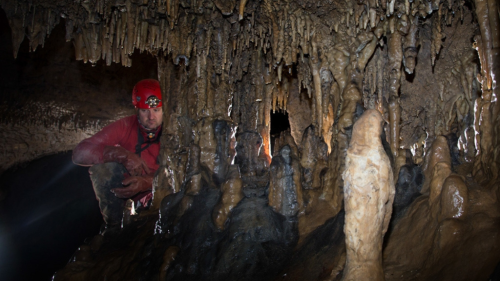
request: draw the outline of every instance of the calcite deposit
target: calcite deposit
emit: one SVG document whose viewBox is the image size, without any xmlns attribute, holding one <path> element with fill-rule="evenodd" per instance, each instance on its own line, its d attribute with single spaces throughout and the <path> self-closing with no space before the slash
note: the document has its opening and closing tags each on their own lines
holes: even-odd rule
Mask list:
<svg viewBox="0 0 500 281">
<path fill-rule="evenodd" d="M 127 214 L 123 230 L 114 237 L 97 235 L 84 243 L 67 265 L 55 274 L 55 280 L 273 280 L 282 279 L 305 280 L 375 279 L 398 280 L 487 280 L 499 263 L 499 223 L 500 111 L 499 98 L 500 56 L 499 5 L 497 0 L 229 0 L 142 0 L 28 1 L 0 0 L 2 15 L 2 70 L 0 96 L 0 127 L 4 141 L 1 145 L 0 172 L 20 162 L 68 149 L 109 122 L 133 112 L 129 100 L 133 83 L 144 78 L 157 78 L 162 86 L 164 122 L 152 207 L 135 215 Z M 277 137 L 271 152 L 271 112 L 288 112 L 290 129 Z M 353 195 L 359 180 L 370 181 L 377 192 Z M 377 151 L 370 170 L 352 159 Z M 372 194 L 370 203 L 353 203 L 367 194 Z M 353 228 L 353 213 L 364 222 Z M 378 116 L 365 123 L 367 116 Z"/>
<path fill-rule="evenodd" d="M 383 148 L 380 137 L 383 124 L 382 116 L 377 110 L 372 109 L 365 112 L 354 126 L 353 133 L 346 158 L 346 167 L 343 174 L 344 184 L 345 219 L 344 232 L 346 236 L 346 245 L 347 257 L 342 280 L 384 280 L 382 265 L 382 250 L 383 238 L 388 228 L 392 212 L 395 190 L 391 164 L 387 155 Z"/>
</svg>

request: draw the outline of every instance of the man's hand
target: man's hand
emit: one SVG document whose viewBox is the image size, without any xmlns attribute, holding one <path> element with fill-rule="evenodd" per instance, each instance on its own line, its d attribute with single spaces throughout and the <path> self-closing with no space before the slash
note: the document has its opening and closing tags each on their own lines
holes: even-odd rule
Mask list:
<svg viewBox="0 0 500 281">
<path fill-rule="evenodd" d="M 135 195 L 139 193 L 144 191 L 151 190 L 152 188 L 153 175 L 146 175 L 144 176 L 134 176 L 126 178 L 122 183 L 126 187 L 120 188 L 115 188 L 110 190 L 115 194 L 115 196 L 119 198 L 130 198 Z"/>
<path fill-rule="evenodd" d="M 123 164 L 129 173 L 133 176 L 137 176 L 141 175 L 144 170 L 148 175 L 150 172 L 149 168 L 146 164 L 145 161 L 135 154 L 119 146 L 105 146 L 103 153 L 103 162 L 117 162 Z"/>
</svg>

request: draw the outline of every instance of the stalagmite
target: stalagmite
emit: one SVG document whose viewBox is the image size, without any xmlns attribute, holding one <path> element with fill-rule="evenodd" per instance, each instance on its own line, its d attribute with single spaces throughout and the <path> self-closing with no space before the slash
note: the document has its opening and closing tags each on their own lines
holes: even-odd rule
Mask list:
<svg viewBox="0 0 500 281">
<path fill-rule="evenodd" d="M 303 135 L 301 143 L 302 150 L 300 157 L 300 162 L 303 172 L 303 178 L 302 187 L 305 189 L 317 189 L 321 187 L 323 175 L 327 166 L 328 147 L 321 137 L 316 132 L 320 130 L 312 125 L 307 127 Z"/>
<path fill-rule="evenodd" d="M 277 156 L 274 157 L 271 166 L 271 174 L 269 192 L 269 205 L 277 212 L 287 217 L 296 216 L 303 207 L 302 187 L 300 179 L 300 163 L 293 154 L 289 145 L 285 145 L 280 150 Z"/>
<path fill-rule="evenodd" d="M 165 252 L 163 256 L 163 262 L 160 268 L 160 278 L 161 280 L 165 280 L 167 275 L 167 272 L 172 262 L 174 261 L 177 254 L 180 249 L 176 246 L 170 246 Z"/>
<path fill-rule="evenodd" d="M 468 214 L 469 210 L 469 199 L 468 190 L 463 178 L 456 174 L 452 174 L 447 177 L 443 184 L 441 193 L 440 198 L 440 211 L 438 217 L 439 221 L 444 221 L 446 219 L 459 219 L 463 218 Z"/>
<path fill-rule="evenodd" d="M 424 172 L 425 177 L 425 181 L 421 191 L 422 195 L 423 194 L 429 191 L 429 187 L 432 179 L 433 174 L 436 168 L 435 167 L 439 162 L 445 163 L 449 163 L 445 165 L 451 166 L 450 154 L 450 150 L 446 138 L 443 136 L 437 136 L 433 142 L 429 151 L 426 155 L 426 159 L 422 168 Z M 441 179 L 444 181 L 445 178 Z"/>
<path fill-rule="evenodd" d="M 385 153 L 380 140 L 383 119 L 378 111 L 371 109 L 364 113 L 354 126 L 352 138 L 347 153 L 345 170 L 342 176 L 345 182 L 344 189 L 345 198 L 344 199 L 346 215 L 344 229 L 346 240 L 347 259 L 342 280 L 385 280 L 382 265 L 382 249 L 383 237 L 387 230 L 391 216 L 395 191 L 391 166 L 389 159 Z"/>
<path fill-rule="evenodd" d="M 185 194 L 191 196 L 198 195 L 202 187 L 202 181 L 201 183 L 202 178 L 201 173 L 200 158 L 200 154 L 201 150 L 199 146 L 192 144 L 189 148 L 189 153 L 187 166 L 186 168 L 187 170 L 185 182 L 186 186 L 185 187 Z"/>
<path fill-rule="evenodd" d="M 244 181 L 247 180 L 251 177 L 260 178 L 264 181 L 266 185 L 268 182 L 268 173 L 267 169 L 269 166 L 267 156 L 261 153 L 262 143 L 262 139 L 260 135 L 254 132 L 247 131 L 242 133 L 237 136 L 237 141 L 235 163 L 240 166 L 240 172 L 245 185 L 249 183 Z"/>
<path fill-rule="evenodd" d="M 435 207 L 435 213 L 437 213 L 437 209 L 439 202 L 437 201 L 440 197 L 443 185 L 446 179 L 451 173 L 451 163 L 443 161 L 444 162 L 438 162 L 434 167 L 431 178 L 429 188 L 430 192 L 429 197 L 430 204 L 433 205 L 433 210 Z"/>
<path fill-rule="evenodd" d="M 229 173 L 228 179 L 222 184 L 221 189 L 222 194 L 219 203 L 215 207 L 213 213 L 213 219 L 215 224 L 219 230 L 223 230 L 224 226 L 229 214 L 234 207 L 238 204 L 243 197 L 242 186 L 242 181 L 238 171 L 237 166 L 231 166 Z"/>
</svg>

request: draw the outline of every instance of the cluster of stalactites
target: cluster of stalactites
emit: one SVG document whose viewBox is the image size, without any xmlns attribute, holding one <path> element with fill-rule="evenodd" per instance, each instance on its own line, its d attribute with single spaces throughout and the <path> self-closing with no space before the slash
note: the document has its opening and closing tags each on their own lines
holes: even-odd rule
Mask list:
<svg viewBox="0 0 500 281">
<path fill-rule="evenodd" d="M 315 10 L 299 1 L 239 1 L 196 1 L 167 0 L 159 1 L 115 0 L 76 1 L 56 5 L 43 0 L 34 5 L 30 2 L 2 0 L 1 4 L 6 11 L 12 28 L 15 54 L 25 35 L 29 37 L 32 50 L 42 43 L 61 17 L 66 17 L 66 40 L 73 40 L 76 60 L 93 63 L 103 59 L 109 65 L 113 62 L 131 66 L 130 55 L 137 49 L 164 56 L 170 55 L 176 65 L 183 60 L 187 66 L 194 56 L 197 78 L 201 93 L 209 92 L 208 76 L 213 74 L 230 85 L 240 81 L 245 73 L 249 71 L 250 57 L 254 50 L 261 50 L 264 62 L 261 71 L 266 87 L 264 96 L 266 103 L 270 101 L 272 110 L 286 110 L 292 77 L 297 77 L 299 89 L 304 89 L 312 100 L 313 122 L 319 128 L 318 132 L 330 140 L 333 121 L 338 120 L 337 130 L 341 131 L 352 124 L 356 104 L 360 102 L 365 67 L 375 51 L 377 44 L 384 46 L 383 36 L 388 38 L 389 60 L 386 66 L 389 77 L 388 86 L 377 85 L 379 96 L 378 105 L 382 104 L 382 89 L 388 89 L 390 96 L 398 97 L 402 66 L 408 74 L 414 71 L 418 47 L 418 32 L 421 19 L 428 17 L 432 12 L 437 12 L 432 21 L 432 62 L 440 51 L 443 37 L 442 24 L 450 24 L 453 17 L 464 13 L 463 1 L 421 0 L 338 0 Z M 200 105 L 201 117 L 211 113 L 208 105 Z M 393 148 L 398 148 L 396 135 Z M 318 13 L 320 9 L 331 12 Z M 267 125 L 267 120 L 258 120 Z M 208 70 L 208 56 L 211 62 Z"/>
<path fill-rule="evenodd" d="M 331 5 L 332 12 L 324 16 L 318 16 L 300 5 L 298 1 L 264 1 L 260 3 L 253 3 L 245 15 L 246 1 L 240 1 L 238 8 L 235 1 L 222 2 L 218 1 L 108 1 L 100 0 L 68 3 L 55 5 L 41 1 L 37 5 L 31 2 L 3 0 L 2 5 L 7 12 L 13 31 L 15 53 L 25 35 L 29 36 L 32 51 L 39 45 L 44 43 L 44 39 L 59 21 L 59 17 L 66 18 L 66 40 L 74 40 L 76 59 L 95 63 L 100 59 L 106 60 L 107 65 L 114 61 L 130 67 L 129 55 L 136 49 L 155 53 L 161 49 L 166 54 L 172 53 L 177 62 L 180 56 L 189 58 L 195 46 L 199 46 L 197 36 L 199 32 L 197 25 L 202 25 L 205 30 L 213 29 L 212 35 L 216 41 L 220 37 L 227 40 L 218 43 L 232 45 L 232 49 L 253 47 L 260 48 L 266 53 L 270 50 L 274 56 L 266 61 L 277 71 L 280 78 L 283 65 L 297 64 L 298 59 L 304 61 L 304 56 L 309 54 L 314 64 L 325 59 L 323 55 L 314 53 L 328 47 L 327 43 L 346 46 L 352 45 L 349 39 L 334 40 L 336 32 L 346 33 L 350 38 L 356 38 L 361 31 L 375 32 L 378 38 L 389 29 L 391 33 L 398 31 L 405 35 L 403 48 L 405 55 L 405 62 L 414 58 L 419 16 L 423 18 L 437 10 L 439 15 L 433 24 L 433 61 L 441 46 L 441 17 L 448 24 L 455 13 L 463 14 L 463 7 L 450 0 L 445 2 L 438 0 L 427 1 L 393 0 L 334 1 Z M 227 28 L 219 22 L 220 17 L 214 14 L 224 15 L 231 26 Z M 355 46 L 355 50 L 348 50 L 350 55 L 357 55 L 364 46 Z M 404 66 L 410 74 L 413 70 L 411 62 Z M 228 59 L 227 54 L 223 54 L 224 60 Z"/>
</svg>

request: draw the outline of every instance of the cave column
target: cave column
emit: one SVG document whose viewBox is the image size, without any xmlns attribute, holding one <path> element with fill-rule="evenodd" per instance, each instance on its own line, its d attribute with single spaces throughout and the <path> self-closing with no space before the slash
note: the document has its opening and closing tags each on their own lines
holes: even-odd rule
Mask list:
<svg viewBox="0 0 500 281">
<path fill-rule="evenodd" d="M 152 209 L 160 208 L 161 200 L 168 195 L 180 191 L 181 185 L 184 179 L 184 168 L 188 161 L 186 153 L 181 154 L 177 153 L 183 145 L 189 145 L 190 135 L 186 134 L 183 135 L 181 128 L 185 126 L 179 122 L 179 117 L 187 113 L 187 103 L 186 98 L 182 96 L 181 92 L 182 86 L 182 75 L 175 75 L 176 71 L 175 66 L 170 59 L 164 57 L 160 54 L 157 59 L 158 63 L 158 79 L 160 83 L 163 95 L 163 129 L 161 139 L 161 149 L 159 157 L 159 168 L 153 184 L 153 196 Z M 182 74 L 186 71 L 180 71 Z"/>
</svg>

